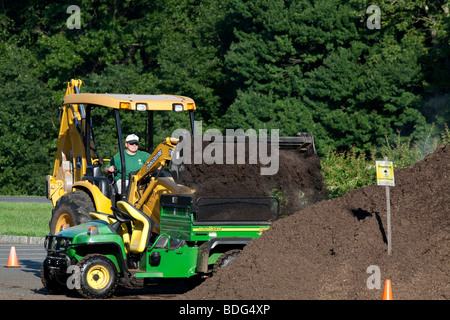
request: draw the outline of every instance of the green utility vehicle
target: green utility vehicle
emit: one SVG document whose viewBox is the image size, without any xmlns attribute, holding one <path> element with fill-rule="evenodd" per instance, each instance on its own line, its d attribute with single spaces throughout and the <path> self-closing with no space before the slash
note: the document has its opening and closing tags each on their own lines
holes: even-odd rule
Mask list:
<svg viewBox="0 0 450 320">
<path fill-rule="evenodd" d="M 239 198 L 195 198 L 195 194 L 162 194 L 160 198 L 160 218 L 159 233 L 152 232 L 155 228 L 154 221 L 141 211 L 127 201 L 118 201 L 112 209 L 113 215 L 96 212 L 91 212 L 91 217 L 99 218 L 73 227 L 62 227 L 58 233 L 47 235 L 45 245 L 47 256 L 41 268 L 41 278 L 45 287 L 52 293 L 60 293 L 69 289 L 75 289 L 85 298 L 108 298 L 113 294 L 117 285 L 134 286 L 145 285 L 149 279 L 160 278 L 185 278 L 187 282 L 194 283 L 212 275 L 216 269 L 228 265 L 251 240 L 260 236 L 278 217 L 278 199 L 271 197 Z"/>
</svg>

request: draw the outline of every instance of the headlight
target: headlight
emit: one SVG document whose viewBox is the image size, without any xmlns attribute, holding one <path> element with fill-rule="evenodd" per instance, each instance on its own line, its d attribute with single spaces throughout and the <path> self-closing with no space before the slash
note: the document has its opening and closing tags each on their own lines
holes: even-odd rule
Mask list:
<svg viewBox="0 0 450 320">
<path fill-rule="evenodd" d="M 139 111 L 146 111 L 147 109 L 147 104 L 143 103 L 136 103 L 136 110 Z"/>
<path fill-rule="evenodd" d="M 173 111 L 178 112 L 184 111 L 183 110 L 183 105 L 181 104 L 173 104 Z"/>
</svg>

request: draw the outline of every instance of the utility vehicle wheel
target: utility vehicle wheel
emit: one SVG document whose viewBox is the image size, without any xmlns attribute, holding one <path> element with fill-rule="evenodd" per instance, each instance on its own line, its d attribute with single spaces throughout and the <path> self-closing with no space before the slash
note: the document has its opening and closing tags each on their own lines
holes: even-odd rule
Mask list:
<svg viewBox="0 0 450 320">
<path fill-rule="evenodd" d="M 44 263 L 41 267 L 40 271 L 40 275 L 41 281 L 44 286 L 47 290 L 53 294 L 62 294 L 67 293 L 68 289 L 66 284 L 67 278 L 68 280 L 68 275 L 60 275 L 55 273 L 51 273 L 49 269 L 44 266 Z"/>
<path fill-rule="evenodd" d="M 188 278 L 184 279 L 184 282 L 188 290 L 191 290 L 195 288 L 204 282 L 205 278 L 203 278 L 199 275 L 195 275 Z"/>
<path fill-rule="evenodd" d="M 218 258 L 213 266 L 212 271 L 212 272 L 208 274 L 208 277 L 212 276 L 221 268 L 228 266 L 238 255 L 241 251 L 240 249 L 234 249 L 225 252 Z M 201 276 L 197 275 L 194 275 L 184 280 L 186 286 L 187 286 L 188 290 L 192 290 L 193 289 L 199 285 L 204 282 L 205 278 Z"/>
<path fill-rule="evenodd" d="M 55 234 L 59 232 L 62 224 L 66 223 L 73 226 L 86 222 L 90 219 L 89 214 L 90 211 L 95 211 L 94 205 L 92 200 L 90 196 L 86 193 L 82 191 L 74 191 L 66 194 L 59 199 L 55 207 L 52 211 L 52 217 L 49 223 L 50 233 Z"/>
<path fill-rule="evenodd" d="M 118 276 L 116 268 L 113 262 L 108 258 L 102 255 L 91 254 L 87 256 L 78 262 L 78 265 L 80 269 L 80 287 L 77 291 L 83 296 L 87 298 L 108 298 L 113 294 L 118 282 Z"/>
<path fill-rule="evenodd" d="M 235 260 L 238 255 L 241 251 L 240 249 L 235 249 L 227 251 L 217 259 L 215 263 L 213 268 L 213 272 L 215 272 L 220 268 L 226 267 L 227 266 L 234 260 Z"/>
</svg>

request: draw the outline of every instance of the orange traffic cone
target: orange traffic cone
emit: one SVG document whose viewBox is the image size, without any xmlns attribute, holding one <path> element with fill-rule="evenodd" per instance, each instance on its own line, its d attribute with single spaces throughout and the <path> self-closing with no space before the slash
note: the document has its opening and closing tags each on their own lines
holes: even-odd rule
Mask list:
<svg viewBox="0 0 450 320">
<path fill-rule="evenodd" d="M 6 266 L 4 267 L 21 267 L 18 263 L 18 261 L 15 247 L 13 245 L 10 250 L 10 253 L 8 261 Z"/>
<path fill-rule="evenodd" d="M 392 289 L 391 282 L 392 281 L 388 279 L 385 281 L 385 285 L 382 300 L 393 300 Z"/>
</svg>

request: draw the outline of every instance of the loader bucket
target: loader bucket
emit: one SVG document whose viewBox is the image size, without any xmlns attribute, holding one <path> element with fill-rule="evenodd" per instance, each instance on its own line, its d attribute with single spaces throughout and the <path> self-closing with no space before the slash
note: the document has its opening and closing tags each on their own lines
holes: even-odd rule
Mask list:
<svg viewBox="0 0 450 320">
<path fill-rule="evenodd" d="M 294 136 L 285 136 L 279 137 L 279 145 L 280 149 L 293 149 L 298 151 L 304 153 L 316 154 L 315 144 L 314 143 L 314 139 L 311 133 L 305 132 L 299 132 Z"/>
</svg>

